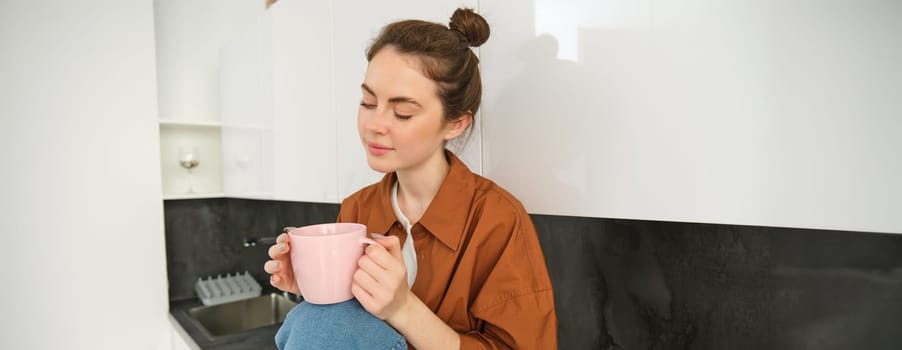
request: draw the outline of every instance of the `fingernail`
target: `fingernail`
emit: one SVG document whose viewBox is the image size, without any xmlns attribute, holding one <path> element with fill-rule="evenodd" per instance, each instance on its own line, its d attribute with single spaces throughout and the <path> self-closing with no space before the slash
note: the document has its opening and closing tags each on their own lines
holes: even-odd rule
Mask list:
<svg viewBox="0 0 902 350">
<path fill-rule="evenodd" d="M 285 251 L 286 249 L 286 245 L 284 243 L 280 243 L 279 246 L 279 250 L 281 251 Z"/>
<path fill-rule="evenodd" d="M 273 270 L 274 269 L 278 269 L 279 267 L 279 261 L 274 261 L 272 265 Z"/>
</svg>

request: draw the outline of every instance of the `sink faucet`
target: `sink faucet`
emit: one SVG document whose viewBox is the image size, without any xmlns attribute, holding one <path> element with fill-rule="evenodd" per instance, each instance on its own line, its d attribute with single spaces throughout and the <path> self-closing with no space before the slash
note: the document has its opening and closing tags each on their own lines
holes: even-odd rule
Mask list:
<svg viewBox="0 0 902 350">
<path fill-rule="evenodd" d="M 243 241 L 244 247 L 250 247 L 258 245 L 256 244 L 266 245 L 270 245 L 276 243 L 276 237 L 245 237 Z"/>
<path fill-rule="evenodd" d="M 266 244 L 271 245 L 276 242 L 277 237 L 274 236 L 270 237 L 245 237 L 243 244 L 246 247 L 250 247 L 255 246 L 259 243 L 260 244 Z M 291 226 L 283 227 L 282 233 L 287 233 L 296 228 Z"/>
</svg>

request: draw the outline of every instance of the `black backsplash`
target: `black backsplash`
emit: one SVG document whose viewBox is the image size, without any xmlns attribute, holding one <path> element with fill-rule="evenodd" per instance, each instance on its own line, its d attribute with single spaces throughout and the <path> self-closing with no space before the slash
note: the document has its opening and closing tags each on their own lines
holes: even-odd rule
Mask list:
<svg viewBox="0 0 902 350">
<path fill-rule="evenodd" d="M 263 265 L 269 258 L 267 252 L 269 244 L 244 247 L 244 239 L 277 236 L 285 226 L 301 226 L 320 223 L 335 222 L 338 216 L 339 204 L 302 203 L 294 202 L 217 198 L 190 200 L 164 200 L 165 228 L 170 301 L 195 297 L 194 284 L 198 278 L 247 271 L 264 287 L 268 287 L 268 276 L 263 270 Z"/>
<path fill-rule="evenodd" d="M 902 349 L 902 235 L 838 231 L 533 215 L 554 286 L 559 325 L 559 345 L 564 349 Z M 243 247 L 244 237 L 274 236 L 284 227 L 335 221 L 339 205 L 220 198 L 165 201 L 166 239 L 170 295 L 171 300 L 194 297 L 193 284 L 197 277 L 247 270 L 265 287 L 268 276 L 262 270 L 268 246 Z"/>
</svg>

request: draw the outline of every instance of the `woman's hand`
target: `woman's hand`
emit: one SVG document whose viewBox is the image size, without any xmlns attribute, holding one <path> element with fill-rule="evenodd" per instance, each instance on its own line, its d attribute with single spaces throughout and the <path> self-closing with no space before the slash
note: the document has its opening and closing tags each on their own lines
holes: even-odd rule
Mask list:
<svg viewBox="0 0 902 350">
<path fill-rule="evenodd" d="M 271 285 L 281 290 L 299 295 L 301 295 L 295 279 L 291 263 L 289 238 L 287 232 L 295 228 L 291 227 L 287 227 L 283 229 L 283 233 L 278 236 L 274 245 L 269 248 L 269 256 L 274 260 L 269 260 L 264 265 L 264 270 L 271 275 L 270 280 Z"/>
<path fill-rule="evenodd" d="M 403 261 L 399 239 L 395 235 L 375 240 L 380 244 L 367 246 L 365 255 L 358 260 L 358 269 L 353 276 L 352 293 L 366 310 L 375 316 L 390 323 L 392 318 L 396 318 L 406 306 L 412 295 L 407 284 L 407 271 Z"/>
</svg>

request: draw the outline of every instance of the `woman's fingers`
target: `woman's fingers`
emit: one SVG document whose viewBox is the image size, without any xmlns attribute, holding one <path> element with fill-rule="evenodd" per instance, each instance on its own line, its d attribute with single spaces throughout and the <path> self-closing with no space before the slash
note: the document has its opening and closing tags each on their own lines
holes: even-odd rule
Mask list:
<svg viewBox="0 0 902 350">
<path fill-rule="evenodd" d="M 276 259 L 285 257 L 288 252 L 290 248 L 288 242 L 281 243 L 277 243 L 269 248 L 268 253 L 271 258 Z"/>
<path fill-rule="evenodd" d="M 351 290 L 352 294 L 361 304 L 365 309 L 381 319 L 383 319 L 381 315 L 386 306 L 390 304 L 390 294 L 384 288 L 380 287 L 379 283 L 360 268 L 355 272 Z"/>
<path fill-rule="evenodd" d="M 272 260 L 268 260 L 264 265 L 264 271 L 265 271 L 270 274 L 275 274 L 277 273 L 281 270 L 279 269 L 280 265 L 279 261 Z"/>
<path fill-rule="evenodd" d="M 300 293 L 293 274 L 290 267 L 284 265 L 279 261 L 279 266 L 277 267 L 278 271 L 271 273 L 270 284 L 281 290 L 296 294 L 300 294 Z M 265 269 L 271 268 L 267 265 L 265 265 Z"/>
<path fill-rule="evenodd" d="M 400 242 L 399 238 L 396 236 L 387 236 L 374 240 L 378 243 L 384 248 L 393 256 L 399 260 L 403 261 Z M 407 239 L 411 239 L 410 237 Z"/>
<path fill-rule="evenodd" d="M 371 295 L 375 295 L 379 294 L 379 283 L 373 276 L 361 269 L 358 269 L 353 276 L 353 282 L 364 290 Z"/>
<path fill-rule="evenodd" d="M 270 284 L 281 290 L 297 294 L 301 293 L 296 284 L 291 265 L 290 257 L 289 253 L 290 249 L 289 239 L 287 234 L 283 233 L 276 237 L 276 243 L 268 249 L 268 253 L 272 260 L 267 261 L 264 265 L 264 271 L 271 275 L 270 280 Z M 287 230 L 292 228 L 284 228 Z"/>
<path fill-rule="evenodd" d="M 397 278 L 403 277 L 405 281 L 407 272 L 404 264 L 402 258 L 396 257 L 383 247 L 375 245 L 371 245 L 366 248 L 366 253 L 359 261 L 358 265 L 362 268 L 364 268 L 380 281 L 388 279 L 379 276 L 388 275 Z M 365 261 L 371 261 L 372 267 L 361 265 L 359 264 Z M 377 266 L 381 271 L 376 270 Z"/>
<path fill-rule="evenodd" d="M 364 309 L 369 310 L 374 308 L 375 301 L 372 295 L 370 294 L 360 286 L 354 282 L 351 287 L 351 291 L 355 298 L 360 302 Z"/>
<path fill-rule="evenodd" d="M 384 269 L 390 268 L 393 264 L 393 259 L 390 253 L 384 248 L 380 246 L 374 245 L 369 245 L 365 250 L 365 255 L 363 256 L 372 260 L 375 264 Z"/>
<path fill-rule="evenodd" d="M 407 278 L 403 263 L 395 262 L 389 255 L 388 259 L 393 262 L 393 265 L 387 268 L 379 265 L 368 255 L 364 255 L 358 261 L 358 268 L 354 276 L 354 280 L 363 288 L 378 299 L 392 294 L 394 290 L 406 285 Z"/>
<path fill-rule="evenodd" d="M 358 268 L 357 272 L 363 272 L 370 276 L 373 280 L 378 281 L 386 280 L 387 273 L 388 270 L 374 262 L 373 259 L 366 255 L 363 255 L 358 261 Z"/>
</svg>

